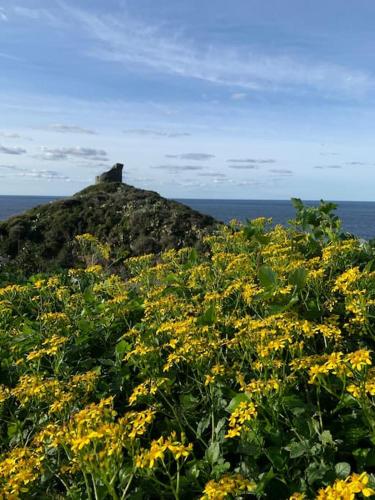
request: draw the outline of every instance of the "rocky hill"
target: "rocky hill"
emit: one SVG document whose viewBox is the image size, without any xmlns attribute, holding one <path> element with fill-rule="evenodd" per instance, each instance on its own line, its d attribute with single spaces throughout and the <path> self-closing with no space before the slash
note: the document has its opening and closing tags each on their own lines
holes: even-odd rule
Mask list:
<svg viewBox="0 0 375 500">
<path fill-rule="evenodd" d="M 76 264 L 72 241 L 77 234 L 91 233 L 103 241 L 110 243 L 115 252 L 115 257 L 156 253 L 168 249 L 195 245 L 200 241 L 202 234 L 213 229 L 217 223 L 212 217 L 201 214 L 180 203 L 165 199 L 155 192 L 142 190 L 120 182 L 98 182 L 71 197 L 36 207 L 24 213 L 0 223 L 0 258 L 2 262 L 7 261 L 13 263 L 25 272 L 35 272 L 48 270 L 58 267 L 67 267 Z"/>
</svg>

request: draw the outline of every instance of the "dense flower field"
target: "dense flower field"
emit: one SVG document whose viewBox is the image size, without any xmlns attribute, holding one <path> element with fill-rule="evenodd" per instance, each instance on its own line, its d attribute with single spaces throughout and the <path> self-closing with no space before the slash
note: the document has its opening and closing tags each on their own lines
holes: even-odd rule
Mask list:
<svg viewBox="0 0 375 500">
<path fill-rule="evenodd" d="M 298 214 L 296 226 L 271 228 L 265 219 L 257 219 L 244 226 L 234 223 L 206 239 L 206 252 L 188 248 L 126 260 L 123 275 L 113 274 L 105 263 L 111 250 L 87 234 L 77 239 L 88 266 L 51 276 L 36 276 L 19 283 L 3 282 L 0 297 L 0 498 L 155 499 L 293 498 L 346 499 L 375 496 L 375 382 L 373 362 L 375 294 L 374 252 L 371 245 L 342 234 L 330 204 L 323 204 L 317 209 L 307 209 L 297 202 Z"/>
</svg>

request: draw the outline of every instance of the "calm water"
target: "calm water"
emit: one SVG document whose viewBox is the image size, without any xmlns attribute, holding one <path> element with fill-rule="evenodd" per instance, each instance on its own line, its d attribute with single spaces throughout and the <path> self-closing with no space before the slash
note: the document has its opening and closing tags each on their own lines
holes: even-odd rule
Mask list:
<svg viewBox="0 0 375 500">
<path fill-rule="evenodd" d="M 232 219 L 243 221 L 261 216 L 272 217 L 275 223 L 285 224 L 290 219 L 294 217 L 294 209 L 289 201 L 267 200 L 214 200 L 192 199 L 179 200 L 180 201 L 203 213 L 211 215 L 225 223 Z M 362 238 L 375 238 L 375 202 L 338 202 L 338 215 L 343 220 L 344 228 L 348 231 Z M 57 199 L 57 197 L 27 196 L 0 196 L 0 220 L 22 212 L 32 207 Z M 317 202 L 307 202 L 314 205 Z"/>
<path fill-rule="evenodd" d="M 224 222 L 228 222 L 232 219 L 236 219 L 242 221 L 262 216 L 267 217 L 271 217 L 275 223 L 285 224 L 295 216 L 295 211 L 290 201 L 284 200 L 213 200 L 185 199 L 180 201 L 203 213 L 211 215 Z M 352 202 L 342 201 L 337 203 L 338 205 L 337 214 L 343 222 L 343 226 L 345 230 L 362 238 L 370 239 L 375 237 L 375 202 Z M 309 205 L 315 205 L 319 202 L 305 202 Z"/>
</svg>

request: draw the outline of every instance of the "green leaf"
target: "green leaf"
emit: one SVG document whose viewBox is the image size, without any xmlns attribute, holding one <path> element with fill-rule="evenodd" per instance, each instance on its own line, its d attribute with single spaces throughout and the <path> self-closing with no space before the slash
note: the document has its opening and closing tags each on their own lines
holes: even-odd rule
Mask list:
<svg viewBox="0 0 375 500">
<path fill-rule="evenodd" d="M 198 404 L 199 400 L 191 394 L 184 394 L 180 396 L 180 403 L 181 407 L 185 410 L 188 410 L 193 408 Z"/>
<path fill-rule="evenodd" d="M 325 446 L 326 445 L 333 445 L 334 443 L 332 435 L 330 431 L 326 430 L 321 433 L 320 438 L 321 443 Z"/>
<path fill-rule="evenodd" d="M 84 319 L 80 319 L 78 322 L 78 326 L 82 333 L 87 333 L 91 330 L 93 329 L 93 325 L 91 321 Z"/>
<path fill-rule="evenodd" d="M 115 365 L 115 363 L 112 359 L 98 358 L 98 362 L 102 365 L 111 367 Z"/>
<path fill-rule="evenodd" d="M 304 208 L 304 206 L 300 198 L 291 198 L 291 202 L 293 206 L 296 210 L 300 210 Z"/>
<path fill-rule="evenodd" d="M 212 465 L 214 465 L 218 460 L 220 456 L 220 446 L 219 442 L 215 441 L 211 443 L 209 447 L 208 447 L 206 451 L 205 456 L 208 462 Z"/>
<path fill-rule="evenodd" d="M 258 278 L 261 284 L 264 288 L 271 288 L 276 286 L 277 282 L 277 276 L 275 272 L 268 266 L 262 265 L 259 269 L 258 274 Z"/>
<path fill-rule="evenodd" d="M 219 463 L 215 465 L 212 469 L 212 473 L 215 477 L 219 477 L 221 476 L 231 468 L 231 464 L 228 462 L 224 462 L 223 459 L 219 459 Z"/>
<path fill-rule="evenodd" d="M 206 310 L 198 319 L 198 324 L 201 325 L 211 325 L 215 323 L 216 319 L 216 309 L 214 304 L 211 304 Z"/>
<path fill-rule="evenodd" d="M 240 393 L 233 397 L 226 409 L 229 413 L 232 413 L 238 406 L 241 402 L 246 402 L 250 401 L 250 397 L 245 393 Z"/>
<path fill-rule="evenodd" d="M 194 265 L 198 262 L 198 253 L 196 249 L 194 248 L 192 248 L 189 254 L 188 260 L 189 264 Z"/>
<path fill-rule="evenodd" d="M 289 283 L 292 285 L 296 286 L 298 290 L 301 290 L 304 286 L 306 282 L 307 274 L 307 272 L 305 268 L 300 267 L 291 272 L 289 276 Z"/>
<path fill-rule="evenodd" d="M 131 349 L 131 345 L 126 341 L 125 340 L 121 340 L 121 341 L 117 343 L 115 350 L 118 357 L 121 357 L 127 352 Z"/>
<path fill-rule="evenodd" d="M 307 409 L 306 403 L 300 398 L 296 395 L 292 394 L 293 395 L 284 396 L 282 400 L 283 405 L 289 410 L 290 410 L 293 415 L 298 416 L 304 413 Z"/>
<path fill-rule="evenodd" d="M 307 467 L 306 472 L 307 479 L 309 484 L 312 485 L 314 482 L 319 481 L 319 482 L 323 479 L 327 472 L 329 472 L 330 468 L 328 465 L 327 465 L 322 461 L 319 463 L 312 463 Z"/>
<path fill-rule="evenodd" d="M 344 479 L 349 475 L 351 471 L 351 467 L 349 463 L 345 462 L 340 462 L 335 465 L 335 471 L 338 479 Z"/>
<path fill-rule="evenodd" d="M 209 426 L 211 422 L 211 416 L 209 415 L 205 416 L 199 421 L 197 428 L 197 436 L 198 438 L 202 436 L 204 432 Z"/>
<path fill-rule="evenodd" d="M 301 442 L 293 442 L 288 445 L 288 446 L 284 448 L 290 453 L 290 458 L 292 459 L 297 458 L 306 454 L 309 450 L 309 445 L 308 441 L 303 441 Z"/>
</svg>

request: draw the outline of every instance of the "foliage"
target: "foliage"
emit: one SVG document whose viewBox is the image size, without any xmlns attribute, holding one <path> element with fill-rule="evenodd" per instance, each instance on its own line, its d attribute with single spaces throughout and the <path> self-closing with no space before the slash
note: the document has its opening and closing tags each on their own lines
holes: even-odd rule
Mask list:
<svg viewBox="0 0 375 500">
<path fill-rule="evenodd" d="M 59 200 L 31 209 L 25 213 L 0 222 L 0 273 L 2 260 L 12 259 L 7 267 L 14 272 L 20 271 L 29 276 L 38 272 L 53 272 L 62 267 L 66 268 L 79 265 L 80 260 L 71 243 L 78 234 L 91 233 L 101 241 L 108 243 L 113 247 L 112 261 L 130 256 L 199 244 L 201 234 L 211 230 L 216 224 L 213 218 L 199 213 L 177 202 L 163 198 L 156 193 L 135 188 L 129 185 L 113 182 L 88 187 L 70 198 Z"/>
<path fill-rule="evenodd" d="M 0 290 L 0 417 L 0 497 L 9 498 L 216 499 L 249 497 L 343 499 L 374 496 L 375 438 L 375 369 L 373 365 L 375 285 L 372 247 L 356 239 L 342 236 L 327 219 L 301 229 L 297 218 L 294 228 L 269 227 L 266 219 L 257 219 L 243 226 L 233 223 L 206 239 L 207 253 L 188 248 L 164 252 L 157 260 L 153 254 L 126 259 L 127 280 L 112 274 L 95 262 L 108 255 L 108 248 L 86 234 L 78 240 L 96 253 L 85 269 L 73 269 L 51 276 L 38 275 L 21 284 L 5 284 Z"/>
</svg>

